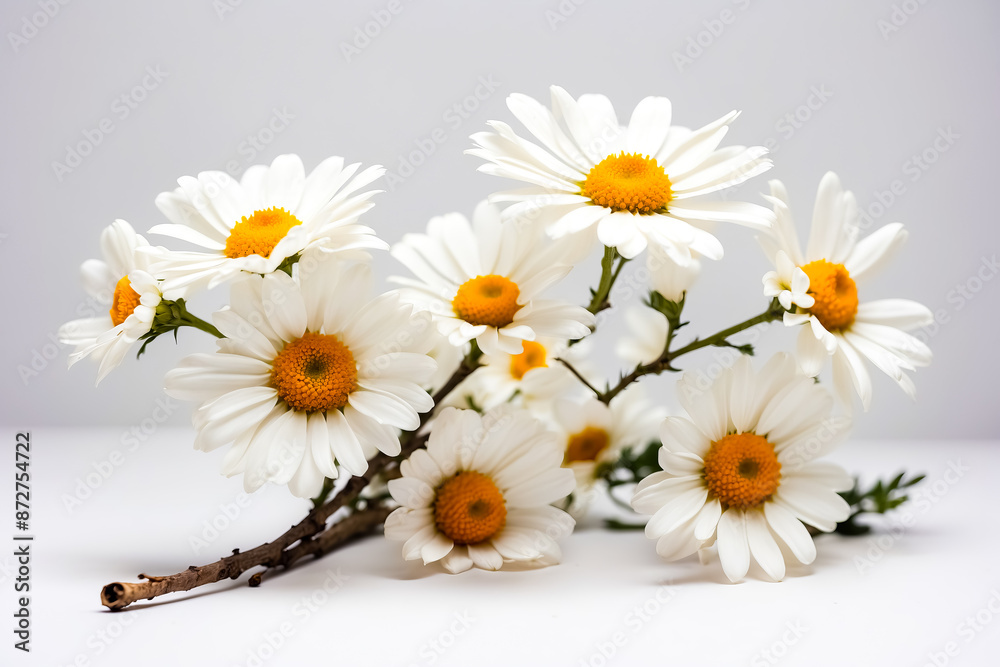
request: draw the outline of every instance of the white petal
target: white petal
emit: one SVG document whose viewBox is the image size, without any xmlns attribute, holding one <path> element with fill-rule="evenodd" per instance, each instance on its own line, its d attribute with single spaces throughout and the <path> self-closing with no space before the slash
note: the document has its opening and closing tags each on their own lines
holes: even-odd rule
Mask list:
<svg viewBox="0 0 1000 667">
<path fill-rule="evenodd" d="M 773 580 L 780 581 L 785 577 L 785 562 L 778 546 L 771 534 L 762 511 L 753 510 L 746 513 L 747 525 L 747 536 L 749 547 L 754 559 Z"/>
<path fill-rule="evenodd" d="M 749 568 L 750 556 L 745 515 L 743 511 L 728 509 L 722 514 L 717 529 L 717 540 L 720 559 L 725 575 L 733 582 L 737 582 L 745 576 Z"/>
<path fill-rule="evenodd" d="M 779 538 L 784 542 L 795 557 L 803 564 L 810 564 L 816 559 L 816 549 L 812 538 L 805 526 L 796 518 L 794 514 L 784 507 L 775 503 L 769 502 L 764 504 L 764 514 L 770 527 Z"/>
</svg>

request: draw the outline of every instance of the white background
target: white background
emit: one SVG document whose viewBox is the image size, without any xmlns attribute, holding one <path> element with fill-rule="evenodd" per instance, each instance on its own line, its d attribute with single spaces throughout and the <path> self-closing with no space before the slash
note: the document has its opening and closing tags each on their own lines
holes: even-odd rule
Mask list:
<svg viewBox="0 0 1000 667">
<path fill-rule="evenodd" d="M 755 566 L 742 584 L 728 584 L 716 555 L 703 567 L 695 556 L 676 563 L 662 563 L 643 532 L 613 533 L 600 527 L 611 503 L 602 502 L 563 544 L 561 565 L 530 572 L 470 572 L 455 576 L 400 558 L 401 544 L 375 536 L 248 588 L 244 578 L 135 604 L 130 611 L 111 614 L 98 605 L 101 586 L 114 581 L 136 581 L 136 573 L 169 574 L 262 543 L 305 514 L 308 504 L 273 486 L 245 500 L 239 479 L 220 479 L 213 469 L 222 456 L 191 451 L 187 429 L 162 429 L 131 452 L 118 443 L 118 429 L 47 429 L 32 432 L 36 486 L 32 604 L 34 653 L 16 653 L 6 638 L 0 646 L 0 664 L 60 667 L 71 665 L 122 666 L 272 667 L 276 665 L 570 667 L 755 666 L 922 667 L 954 641 L 953 656 L 937 656 L 953 667 L 993 666 L 1000 651 L 1000 521 L 995 510 L 995 472 L 1000 466 L 998 442 L 900 441 L 851 441 L 830 458 L 870 480 L 906 467 L 929 475 L 912 502 L 867 538 L 817 537 L 818 557 L 813 565 L 790 567 L 784 583 L 770 583 Z M 9 637 L 12 557 L 0 557 L 0 635 Z M 608 652 L 617 632 L 622 638 L 609 661 L 600 663 L 602 646 Z M 100 475 L 116 449 L 123 458 L 104 479 Z M 0 554 L 8 554 L 9 532 L 3 527 Z M 12 486 L 4 475 L 0 487 L 6 499 Z M 15 433 L 4 431 L 4 442 L 13 442 Z"/>
<path fill-rule="evenodd" d="M 605 92 L 625 119 L 642 96 L 663 95 L 673 100 L 676 123 L 698 127 L 734 109 L 744 110 L 725 142 L 774 146 L 775 169 L 743 186 L 733 196 L 757 203 L 769 177 L 787 182 L 803 236 L 822 173 L 834 169 L 872 215 L 873 228 L 899 219 L 912 233 L 901 254 L 860 298 L 916 298 L 938 312 L 942 323 L 926 332 L 935 353 L 934 366 L 918 371 L 919 409 L 885 377 L 876 377 L 873 414 L 859 420 L 857 434 L 866 437 L 996 437 L 999 423 L 993 388 L 1000 360 L 993 352 L 1000 281 L 980 282 L 977 273 L 992 278 L 996 269 L 982 264 L 997 252 L 1000 238 L 995 212 L 999 50 L 995 37 L 1000 7 L 989 1 L 909 2 L 901 15 L 889 0 L 855 0 L 833 3 L 749 0 L 699 2 L 513 1 L 501 3 L 401 1 L 396 15 L 386 14 L 387 0 L 348 3 L 233 1 L 235 8 L 208 0 L 138 3 L 121 1 L 71 2 L 47 20 L 34 1 L 5 2 L 0 10 L 4 143 L 4 215 L 0 217 L 0 269 L 5 290 L 2 359 L 2 423 L 23 426 L 137 424 L 154 410 L 162 376 L 185 352 L 213 349 L 210 339 L 195 330 L 183 330 L 179 348 L 166 339 L 155 343 L 140 364 L 130 358 L 95 391 L 93 364 L 65 370 L 65 353 L 50 341 L 60 325 L 88 307 L 77 275 L 80 262 L 98 254 L 99 230 L 118 217 L 143 230 L 164 221 L 152 201 L 182 175 L 267 161 L 284 152 L 300 153 L 309 169 L 331 153 L 368 164 L 381 163 L 393 171 L 438 127 L 447 137 L 404 182 L 379 197 L 367 220 L 389 243 L 423 227 L 431 215 L 457 210 L 469 214 L 477 200 L 512 183 L 475 172 L 480 160 L 462 154 L 489 118 L 516 123 L 503 102 L 509 93 L 521 91 L 548 102 L 548 85 L 558 83 L 574 94 Z M 689 297 L 690 335 L 710 333 L 763 310 L 759 278 L 769 268 L 747 229 L 719 229 L 728 256 L 707 269 Z M 107 117 L 114 129 L 60 181 L 54 167 Z M 557 293 L 581 302 L 598 273 L 596 256 L 561 285 Z M 610 349 L 619 327 L 611 320 L 596 354 L 609 375 L 619 370 Z M 793 338 L 776 326 L 761 339 L 762 353 L 788 347 Z M 226 298 L 223 289 L 194 303 L 204 317 Z M 294 116 L 282 131 L 267 137 L 275 109 Z M 884 210 L 877 196 L 896 182 L 906 189 Z M 380 277 L 401 271 L 385 253 L 375 260 Z M 717 362 L 710 350 L 687 363 L 704 369 Z M 250 135 L 272 139 L 258 152 L 246 141 Z M 188 406 L 175 410 L 171 424 L 187 424 Z M 922 171 L 911 159 L 925 153 L 934 162 Z M 661 382 L 663 400 L 673 406 L 671 384 Z M 147 67 L 167 73 L 159 82 L 147 76 Z M 373 14 L 392 17 L 384 28 L 373 22 Z M 356 36 L 366 28 L 377 35 L 366 43 Z M 949 143 L 935 139 L 949 129 L 956 137 Z M 10 34 L 34 35 L 13 45 Z M 980 289 L 960 296 L 957 285 Z M 686 52 L 698 57 L 677 65 Z"/>
<path fill-rule="evenodd" d="M 595 665 L 598 648 L 620 630 L 628 636 L 609 664 L 753 664 L 797 622 L 808 629 L 778 664 L 922 665 L 955 641 L 959 652 L 947 664 L 992 665 L 1000 619 L 965 640 L 964 619 L 981 611 L 1000 587 L 993 471 L 997 469 L 996 342 L 998 283 L 988 265 L 1000 242 L 995 212 L 999 54 L 995 36 L 1000 6 L 986 0 L 904 2 L 911 14 L 898 14 L 900 0 L 645 2 L 408 2 L 350 62 L 342 50 L 388 1 L 342 3 L 245 1 L 224 14 L 209 0 L 160 3 L 75 1 L 38 20 L 39 0 L 7 1 L 0 8 L 4 200 L 0 226 L 0 272 L 5 296 L 0 419 L 11 448 L 15 429 L 34 429 L 34 654 L 26 657 L 0 645 L 0 663 L 13 664 L 243 665 L 285 621 L 295 633 L 266 664 L 315 664 L 318 657 L 341 664 L 429 664 L 423 649 L 466 611 L 476 620 L 434 664 Z M 918 299 L 939 313 L 940 325 L 925 332 L 936 354 L 933 366 L 916 373 L 921 403 L 914 405 L 887 378 L 876 378 L 873 412 L 858 419 L 856 435 L 834 458 L 869 478 L 905 468 L 929 472 L 926 505 L 912 505 L 916 522 L 900 536 L 887 524 L 872 539 L 821 538 L 818 562 L 775 586 L 752 576 L 741 586 L 724 585 L 718 563 L 663 565 L 642 534 L 609 534 L 595 517 L 566 541 L 564 565 L 539 572 L 443 576 L 398 559 L 398 545 L 372 539 L 249 590 L 242 581 L 204 589 L 191 599 L 112 616 L 97 605 L 101 585 L 145 572 L 165 574 L 258 544 L 303 515 L 306 507 L 281 488 L 264 489 L 209 547 L 196 552 L 189 541 L 239 497 L 240 481 L 217 476 L 219 457 L 192 451 L 189 407 L 167 402 L 168 429 L 157 423 L 161 376 L 184 353 L 212 348 L 198 332 L 183 331 L 179 347 L 159 340 L 140 364 L 130 359 L 94 391 L 92 365 L 65 370 L 65 353 L 50 342 L 59 326 L 86 305 L 77 266 L 98 253 L 98 232 L 119 216 L 142 230 L 163 221 L 152 201 L 181 175 L 269 161 L 282 152 L 299 152 L 309 168 L 331 153 L 393 170 L 437 127 L 448 137 L 395 191 L 383 193 L 366 221 L 391 243 L 440 212 L 470 211 L 479 199 L 511 184 L 474 172 L 479 161 L 461 153 L 488 119 L 512 120 L 503 99 L 516 90 L 544 100 L 550 84 L 609 95 L 624 118 L 644 95 L 668 95 L 678 123 L 697 127 L 735 108 L 744 110 L 726 142 L 774 145 L 775 169 L 739 189 L 738 197 L 755 202 L 771 176 L 786 180 L 803 231 L 819 178 L 833 168 L 872 213 L 896 180 L 904 190 L 874 222 L 904 221 L 912 233 L 908 245 L 862 299 L 900 297 Z M 728 256 L 707 269 L 688 300 L 693 333 L 710 333 L 761 310 L 760 277 L 768 266 L 745 229 L 719 229 Z M 107 117 L 115 128 L 61 181 L 52 168 Z M 306 619 L 295 606 L 338 568 L 351 579 Z M 634 633 L 628 615 L 670 581 L 673 597 Z M 594 257 L 558 293 L 580 301 L 598 274 Z M 167 74 L 124 117 L 120 98 L 141 85 L 149 67 Z M 295 116 L 255 155 L 246 142 L 266 129 L 276 110 Z M 498 83 L 455 128 L 449 121 L 484 79 Z M 0 559 L 1 619 L 13 608 L 10 555 Z M 609 348 L 618 330 L 610 321 L 599 360 L 610 374 L 617 369 Z M 762 353 L 786 347 L 792 338 L 775 327 L 762 341 Z M 704 45 L 693 61 L 679 68 L 674 58 L 700 39 Z M 972 468 L 952 485 L 943 476 L 956 460 Z M 206 315 L 226 297 L 220 292 L 195 302 Z M 720 363 L 710 350 L 689 361 L 697 369 Z M 380 277 L 399 271 L 384 255 L 375 261 Z M 933 143 L 947 131 L 959 137 L 942 152 Z M 154 424 L 132 450 L 127 433 Z M 914 172 L 913 157 L 926 152 L 935 162 Z M 101 476 L 115 450 L 123 451 L 123 462 Z M 0 495 L 10 499 L 10 475 L 1 472 Z M 674 405 L 668 382 L 662 381 L 662 401 Z M 870 569 L 858 570 L 869 553 L 880 556 Z M 14 47 L 9 34 L 30 34 Z"/>
</svg>

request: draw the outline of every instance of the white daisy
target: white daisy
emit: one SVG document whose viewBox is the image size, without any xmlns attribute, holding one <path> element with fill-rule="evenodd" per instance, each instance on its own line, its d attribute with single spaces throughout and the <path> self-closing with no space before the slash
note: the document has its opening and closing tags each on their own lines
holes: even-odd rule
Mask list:
<svg viewBox="0 0 1000 667">
<path fill-rule="evenodd" d="M 430 410 L 434 402 L 420 384 L 437 369 L 434 360 L 417 350 L 427 349 L 409 305 L 401 304 L 396 294 L 369 299 L 370 271 L 365 265 L 348 265 L 308 252 L 296 266 L 296 280 L 279 271 L 262 277 L 248 276 L 232 285 L 231 306 L 214 314 L 215 325 L 228 338 L 220 340 L 217 353 L 190 355 L 165 376 L 168 395 L 202 403 L 192 418 L 198 431 L 195 447 L 207 451 L 232 443 L 223 463 L 224 475 L 244 474 L 244 487 L 251 492 L 266 482 L 288 485 L 295 496 L 314 497 L 326 478 L 338 477 L 338 465 L 354 476 L 366 472 L 368 458 L 378 450 L 393 456 L 400 452 L 397 429 L 415 430 L 420 424 L 418 413 Z"/>
<path fill-rule="evenodd" d="M 389 279 L 403 286 L 399 291 L 405 300 L 431 312 L 441 333 L 456 347 L 474 339 L 486 354 L 519 354 L 522 350 L 522 341 L 544 336 L 565 339 L 579 338 L 588 334 L 595 318 L 585 309 L 562 301 L 537 299 L 540 292 L 565 276 L 573 266 L 563 261 L 568 244 L 546 242 L 529 228 L 502 223 L 495 207 L 483 202 L 475 209 L 472 226 L 462 214 L 455 213 L 434 218 L 428 223 L 428 234 L 406 234 L 390 253 L 415 274 L 417 279 L 397 277 Z"/>
<path fill-rule="evenodd" d="M 425 564 L 439 561 L 448 572 L 459 573 L 474 567 L 498 571 L 505 562 L 526 562 L 542 566 L 557 563 L 562 555 L 555 540 L 571 534 L 575 521 L 565 512 L 550 505 L 572 492 L 574 483 L 572 471 L 560 467 L 563 454 L 556 436 L 522 410 L 500 409 L 481 416 L 474 411 L 448 408 L 435 421 L 425 450 L 417 450 L 399 467 L 403 477 L 388 482 L 389 491 L 400 506 L 385 521 L 386 538 L 403 542 L 403 557 L 407 560 L 422 559 Z"/>
<path fill-rule="evenodd" d="M 523 341 L 523 350 L 517 354 L 500 353 L 482 356 L 480 367 L 458 386 L 446 403 L 458 407 L 470 407 L 469 402 L 482 410 L 488 410 L 505 403 L 510 403 L 526 409 L 538 418 L 545 419 L 551 416 L 553 401 L 558 397 L 574 393 L 585 395 L 586 389 L 558 359 L 562 356 L 591 381 L 596 374 L 587 361 L 588 339 L 570 347 L 565 340 L 542 337 L 532 341 Z"/>
<path fill-rule="evenodd" d="M 384 169 L 376 165 L 356 174 L 360 164 L 345 165 L 342 157 L 331 157 L 323 161 L 307 177 L 300 157 L 291 154 L 278 156 L 270 166 L 254 165 L 247 169 L 239 182 L 223 172 L 213 171 L 201 172 L 197 178 L 185 176 L 178 179 L 180 188 L 157 196 L 156 205 L 173 224 L 156 225 L 149 232 L 169 236 L 201 246 L 205 252 L 151 250 L 157 260 L 155 268 L 164 279 L 164 294 L 183 293 L 214 287 L 245 272 L 264 274 L 273 272 L 284 262 L 307 248 L 318 248 L 351 259 L 366 259 L 365 249 L 388 247 L 370 228 L 357 224 L 357 218 L 373 206 L 369 199 L 377 190 L 357 192 L 384 174 Z"/>
<path fill-rule="evenodd" d="M 639 306 L 626 308 L 625 319 L 628 330 L 628 334 L 620 338 L 616 344 L 615 350 L 619 357 L 633 366 L 649 364 L 657 360 L 664 353 L 668 331 L 668 322 L 666 317 L 655 309 L 645 306 Z"/>
<path fill-rule="evenodd" d="M 686 293 L 691 287 L 700 273 L 701 264 L 696 253 L 692 253 L 692 257 L 685 263 L 679 263 L 673 259 L 663 249 L 653 246 L 647 256 L 647 270 L 649 274 L 649 287 L 668 300 L 678 303 L 682 301 Z"/>
<path fill-rule="evenodd" d="M 552 86 L 552 111 L 522 93 L 507 97 L 508 108 L 542 145 L 521 138 L 504 122 L 490 121 L 493 132 L 480 132 L 471 137 L 478 147 L 467 152 L 489 161 L 478 170 L 531 184 L 525 188 L 492 195 L 491 202 L 516 202 L 504 212 L 505 217 L 538 219 L 555 238 L 596 226 L 598 239 L 627 258 L 633 258 L 649 245 L 662 246 L 677 262 L 686 263 L 692 250 L 712 259 L 721 259 L 724 250 L 717 239 L 701 227 L 712 221 L 729 222 L 766 230 L 773 217 L 764 207 L 742 202 L 704 200 L 704 195 L 738 184 L 770 168 L 765 147 L 717 147 L 738 115 L 735 111 L 696 131 L 671 125 L 671 102 L 663 97 L 647 97 L 638 103 L 627 126 L 620 124 L 610 101 L 604 95 L 583 95 L 576 101 L 561 87 Z"/>
<path fill-rule="evenodd" d="M 787 326 L 802 326 L 798 340 L 798 360 L 805 373 L 815 376 L 819 373 L 828 355 L 833 355 L 834 384 L 842 398 L 849 403 L 852 383 L 866 410 L 870 407 L 872 384 L 863 357 L 894 379 L 909 396 L 915 397 L 915 384 L 905 372 L 931 363 L 931 352 L 925 344 L 905 332 L 931 323 L 933 318 L 929 309 L 914 301 L 894 298 L 860 303 L 858 290 L 904 240 L 907 234 L 899 222 L 886 225 L 858 242 L 858 209 L 853 193 L 843 190 L 837 175 L 829 171 L 821 180 L 814 209 L 811 235 L 805 253 L 801 249 L 791 215 L 787 193 L 781 181 L 771 181 L 771 198 L 777 219 L 771 235 L 759 238 L 761 245 L 778 270 L 764 276 L 764 293 L 777 297 L 785 309 L 784 322 Z"/>
<path fill-rule="evenodd" d="M 656 439 L 658 427 L 666 416 L 666 409 L 651 404 L 640 384 L 632 384 L 606 405 L 592 396 L 580 401 L 563 399 L 555 402 L 555 418 L 564 446 L 564 466 L 572 469 L 577 481 L 576 493 L 585 493 L 596 481 L 595 475 L 602 464 L 617 462 L 624 448 L 639 448 Z"/>
<path fill-rule="evenodd" d="M 417 312 L 413 314 L 413 319 L 421 322 L 416 326 L 423 332 L 425 343 L 425 353 L 436 361 L 438 366 L 437 371 L 429 377 L 422 380 L 421 385 L 431 394 L 442 388 L 458 369 L 467 353 L 467 346 L 453 346 L 446 337 L 438 332 L 432 318 L 428 312 Z"/>
<path fill-rule="evenodd" d="M 117 367 L 133 344 L 152 327 L 162 295 L 156 279 L 150 271 L 148 257 L 135 251 L 150 244 L 124 220 L 117 220 L 101 233 L 101 247 L 105 260 L 90 259 L 83 263 L 81 270 L 84 287 L 90 296 L 99 303 L 110 306 L 108 314 L 71 321 L 61 327 L 58 334 L 62 343 L 77 346 L 69 358 L 70 367 L 84 357 L 92 357 L 100 363 L 96 383 L 100 382 L 112 370 Z"/>
<path fill-rule="evenodd" d="M 678 396 L 691 418 L 669 417 L 661 425 L 659 462 L 664 471 L 651 474 L 638 485 L 631 505 L 639 512 L 652 515 L 646 527 L 646 536 L 657 540 L 656 551 L 666 560 L 678 560 L 716 542 L 726 577 L 735 582 L 745 577 L 752 557 L 773 580 L 781 580 L 785 573 L 785 551 L 805 565 L 815 560 L 815 546 L 804 523 L 828 533 L 849 516 L 850 506 L 837 492 L 850 489 L 854 482 L 838 465 L 814 460 L 829 451 L 847 433 L 848 419 L 831 416 L 833 401 L 829 394 L 809 377 L 798 374 L 792 358 L 780 353 L 755 374 L 747 357 L 742 357 L 707 389 L 700 389 L 695 377 L 687 373 L 678 383 Z"/>
<path fill-rule="evenodd" d="M 615 347 L 617 355 L 633 366 L 648 364 L 657 360 L 663 353 L 667 342 L 668 322 L 664 314 L 652 307 L 629 307 L 624 314 L 629 333 L 618 340 Z M 685 264 L 679 264 L 658 248 L 652 247 L 647 255 L 647 270 L 649 274 L 649 288 L 673 303 L 681 303 L 700 272 L 700 262 L 695 255 Z"/>
</svg>

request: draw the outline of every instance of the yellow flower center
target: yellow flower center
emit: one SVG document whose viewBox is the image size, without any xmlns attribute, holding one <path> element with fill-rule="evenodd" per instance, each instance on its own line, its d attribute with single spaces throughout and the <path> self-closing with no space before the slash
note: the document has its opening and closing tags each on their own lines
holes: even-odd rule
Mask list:
<svg viewBox="0 0 1000 667">
<path fill-rule="evenodd" d="M 357 370 L 354 358 L 350 350 L 334 335 L 306 332 L 303 336 L 287 344 L 275 358 L 271 375 L 271 385 L 276 389 L 278 394 L 292 409 L 310 412 L 325 411 L 342 408 L 347 404 L 348 396 L 356 388 Z"/>
<path fill-rule="evenodd" d="M 609 156 L 591 169 L 581 188 L 581 194 L 590 198 L 593 203 L 617 211 L 646 214 L 663 210 L 672 199 L 672 184 L 663 167 L 657 164 L 656 159 L 634 153 L 629 154 L 623 153 Z"/>
<path fill-rule="evenodd" d="M 272 208 L 255 211 L 249 218 L 245 216 L 235 224 L 226 242 L 224 253 L 229 258 L 239 258 L 256 254 L 267 258 L 274 248 L 287 234 L 291 228 L 302 223 L 295 216 L 281 208 Z"/>
<path fill-rule="evenodd" d="M 510 365 L 510 373 L 516 380 L 521 380 L 526 373 L 534 368 L 547 367 L 547 355 L 545 347 L 541 344 L 533 341 L 523 341 L 522 346 L 522 353 L 511 356 Z"/>
<path fill-rule="evenodd" d="M 140 302 L 140 295 L 132 289 L 130 282 L 127 276 L 123 276 L 117 283 L 114 292 L 111 307 L 109 313 L 114 326 L 122 324 L 134 311 Z"/>
<path fill-rule="evenodd" d="M 608 433 L 603 429 L 588 426 L 584 430 L 572 435 L 569 439 L 564 460 L 564 465 L 576 462 L 593 462 L 608 445 L 610 441 Z"/>
<path fill-rule="evenodd" d="M 848 328 L 854 321 L 859 304 L 856 285 L 843 264 L 833 264 L 824 260 L 818 260 L 801 267 L 810 279 L 808 294 L 814 297 L 815 303 L 809 310 L 829 332 Z"/>
<path fill-rule="evenodd" d="M 705 458 L 704 479 L 711 494 L 719 499 L 724 508 L 732 507 L 745 509 L 758 506 L 772 496 L 779 486 L 781 466 L 777 459 L 773 445 L 763 437 L 752 433 L 730 434 L 712 443 Z"/>
<path fill-rule="evenodd" d="M 491 274 L 470 279 L 460 286 L 452 303 L 454 311 L 458 317 L 474 325 L 485 325 L 501 328 L 513 322 L 514 316 L 521 307 L 517 302 L 521 292 L 517 285 L 505 277 Z"/>
<path fill-rule="evenodd" d="M 477 544 L 489 539 L 502 529 L 505 524 L 507 512 L 503 495 L 490 477 L 475 471 L 465 471 L 458 473 L 438 487 L 434 504 L 434 514 L 436 526 L 441 533 L 459 545 Z"/>
</svg>

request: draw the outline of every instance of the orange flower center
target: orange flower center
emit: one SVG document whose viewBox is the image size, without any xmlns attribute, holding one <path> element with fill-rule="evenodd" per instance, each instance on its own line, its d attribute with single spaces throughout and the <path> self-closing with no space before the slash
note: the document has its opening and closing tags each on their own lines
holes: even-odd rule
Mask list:
<svg viewBox="0 0 1000 667">
<path fill-rule="evenodd" d="M 507 513 L 504 497 L 491 478 L 476 471 L 465 471 L 458 473 L 438 487 L 434 507 L 435 522 L 439 531 L 457 544 L 462 545 L 477 544 L 489 539 L 502 529 L 505 523 Z"/>
<path fill-rule="evenodd" d="M 534 368 L 547 367 L 547 355 L 545 347 L 539 343 L 531 341 L 523 341 L 522 346 L 522 353 L 511 356 L 510 365 L 510 373 L 516 380 L 521 380 L 526 373 Z"/>
<path fill-rule="evenodd" d="M 564 460 L 564 465 L 576 462 L 591 462 L 596 460 L 600 453 L 606 449 L 610 440 L 608 433 L 603 429 L 588 426 L 584 430 L 572 435 L 569 439 Z"/>
<path fill-rule="evenodd" d="M 271 383 L 279 395 L 292 409 L 310 412 L 325 411 L 343 408 L 347 403 L 348 397 L 356 387 L 358 371 L 352 353 L 336 336 L 306 332 L 303 336 L 287 344 L 275 358 L 271 375 Z"/>
<path fill-rule="evenodd" d="M 132 289 L 130 282 L 127 276 L 123 276 L 117 283 L 114 292 L 111 307 L 109 313 L 114 326 L 122 324 L 134 311 L 140 302 L 140 295 Z"/>
<path fill-rule="evenodd" d="M 593 203 L 617 211 L 647 214 L 663 210 L 672 199 L 672 184 L 663 167 L 657 164 L 656 159 L 634 153 L 629 154 L 623 153 L 609 156 L 591 169 L 581 188 L 581 194 L 591 199 Z"/>
<path fill-rule="evenodd" d="M 281 208 L 272 208 L 255 211 L 249 218 L 245 216 L 235 224 L 226 242 L 224 253 L 229 258 L 239 258 L 256 254 L 267 258 L 274 248 L 287 234 L 291 228 L 302 223 L 295 216 Z"/>
<path fill-rule="evenodd" d="M 801 267 L 810 279 L 810 286 L 808 292 L 815 300 L 815 304 L 808 310 L 819 319 L 820 323 L 829 331 L 841 330 L 850 326 L 854 321 L 859 304 L 856 285 L 843 264 L 833 264 L 824 260 L 818 260 Z"/>
<path fill-rule="evenodd" d="M 772 496 L 779 486 L 781 466 L 777 459 L 773 445 L 763 437 L 752 433 L 728 435 L 712 443 L 705 458 L 704 479 L 711 494 L 719 499 L 724 508 L 733 507 L 744 509 L 758 506 Z"/>
<path fill-rule="evenodd" d="M 458 317 L 474 325 L 485 325 L 501 328 L 513 322 L 514 316 L 521 307 L 517 302 L 520 295 L 519 286 L 505 277 L 491 274 L 470 279 L 460 286 L 452 303 L 454 311 Z"/>
</svg>

